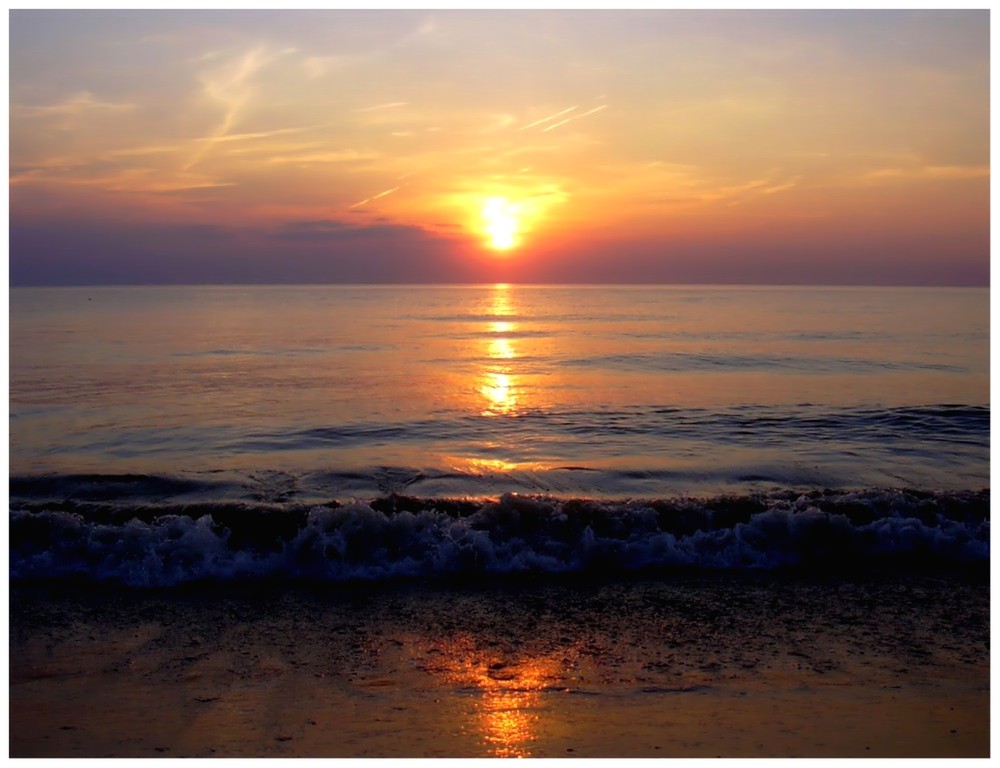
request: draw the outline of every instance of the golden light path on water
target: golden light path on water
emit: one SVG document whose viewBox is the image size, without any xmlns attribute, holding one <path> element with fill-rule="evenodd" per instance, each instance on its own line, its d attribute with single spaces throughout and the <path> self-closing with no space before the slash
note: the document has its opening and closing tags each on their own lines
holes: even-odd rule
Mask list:
<svg viewBox="0 0 1000 768">
<path fill-rule="evenodd" d="M 522 388 L 520 377 L 514 367 L 519 354 L 514 341 L 509 335 L 517 330 L 516 313 L 511 301 L 509 285 L 497 284 L 493 288 L 484 312 L 493 319 L 486 322 L 487 337 L 481 358 L 485 361 L 476 372 L 476 391 L 480 398 L 480 414 L 485 417 L 513 416 L 517 414 Z M 502 472 L 516 468 L 518 464 L 502 459 L 477 456 L 461 461 L 462 468 L 477 472 Z M 495 445 L 490 448 L 500 448 L 503 446 Z"/>
<path fill-rule="evenodd" d="M 495 318 L 489 324 L 490 332 L 495 335 L 487 340 L 485 357 L 488 361 L 481 373 L 479 390 L 486 402 L 482 416 L 514 415 L 517 411 L 520 386 L 513 363 L 518 356 L 513 339 L 506 335 L 514 332 L 517 327 L 514 311 L 511 305 L 508 286 L 504 284 L 497 284 L 494 289 L 487 312 Z"/>
</svg>

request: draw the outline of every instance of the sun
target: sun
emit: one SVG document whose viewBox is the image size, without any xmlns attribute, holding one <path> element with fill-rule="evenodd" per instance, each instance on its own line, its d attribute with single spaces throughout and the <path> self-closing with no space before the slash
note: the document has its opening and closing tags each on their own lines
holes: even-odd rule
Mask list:
<svg viewBox="0 0 1000 768">
<path fill-rule="evenodd" d="M 456 203 L 462 212 L 469 234 L 480 237 L 484 248 L 490 250 L 498 257 L 508 257 L 534 239 L 544 230 L 543 224 L 551 207 L 566 200 L 567 195 L 554 185 L 526 188 L 499 185 L 483 190 L 456 194 Z"/>
<path fill-rule="evenodd" d="M 487 245 L 495 250 L 506 251 L 516 247 L 519 243 L 519 207 L 503 197 L 493 197 L 485 199 L 481 213 L 484 224 L 484 232 L 487 238 Z"/>
</svg>

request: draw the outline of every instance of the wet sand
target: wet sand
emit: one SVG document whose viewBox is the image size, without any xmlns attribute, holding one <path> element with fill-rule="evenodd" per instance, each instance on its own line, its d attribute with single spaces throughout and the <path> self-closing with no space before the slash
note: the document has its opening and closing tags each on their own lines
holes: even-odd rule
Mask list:
<svg viewBox="0 0 1000 768">
<path fill-rule="evenodd" d="M 576 579 L 417 586 L 209 587 L 151 592 L 38 586 L 12 588 L 10 639 L 10 756 L 14 757 L 297 756 L 320 757 L 604 757 L 813 756 L 910 757 L 989 756 L 989 601 L 987 576 L 871 576 L 852 580 L 725 573 L 610 581 Z"/>
</svg>

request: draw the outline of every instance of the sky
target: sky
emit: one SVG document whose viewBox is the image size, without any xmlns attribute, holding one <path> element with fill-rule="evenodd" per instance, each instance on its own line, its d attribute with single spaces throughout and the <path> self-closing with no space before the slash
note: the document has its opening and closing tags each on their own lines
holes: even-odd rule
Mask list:
<svg viewBox="0 0 1000 768">
<path fill-rule="evenodd" d="M 473 282 L 989 285 L 989 11 L 408 11 L 32 11 L 10 12 L 10 284 Z"/>
</svg>

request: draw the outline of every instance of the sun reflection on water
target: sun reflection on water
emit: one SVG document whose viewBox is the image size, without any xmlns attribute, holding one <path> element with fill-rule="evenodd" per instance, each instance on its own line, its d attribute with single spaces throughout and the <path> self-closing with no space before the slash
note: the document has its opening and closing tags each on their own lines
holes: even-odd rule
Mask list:
<svg viewBox="0 0 1000 768">
<path fill-rule="evenodd" d="M 487 341 L 485 355 L 487 361 L 479 375 L 479 391 L 486 401 L 486 406 L 482 412 L 484 416 L 512 415 L 516 413 L 518 405 L 519 380 L 514 371 L 513 363 L 518 356 L 513 339 L 503 334 L 511 334 L 516 328 L 515 314 L 511 305 L 508 286 L 504 284 L 495 285 L 486 312 L 494 318 L 490 323 L 490 329 L 495 336 Z"/>
<path fill-rule="evenodd" d="M 496 420 L 493 424 L 483 425 L 490 436 L 464 446 L 462 452 L 448 457 L 449 466 L 458 471 L 486 474 L 544 470 L 549 466 L 543 457 L 539 457 L 542 440 L 524 440 L 530 426 L 518 420 L 539 409 L 539 374 L 534 362 L 537 358 L 537 335 L 531 327 L 539 318 L 531 312 L 532 305 L 505 283 L 491 286 L 485 295 L 478 293 L 470 310 L 472 318 L 461 335 L 472 339 L 468 352 L 471 364 L 456 379 L 460 389 L 461 407 L 466 414 Z"/>
<path fill-rule="evenodd" d="M 487 408 L 483 411 L 483 415 L 511 414 L 516 410 L 517 400 L 516 394 L 512 392 L 510 375 L 502 372 L 486 372 L 480 391 L 488 402 Z"/>
<path fill-rule="evenodd" d="M 497 338 L 490 341 L 488 349 L 488 354 L 491 359 L 498 360 L 506 360 L 516 358 L 516 353 L 510 340 L 506 338 Z"/>
<path fill-rule="evenodd" d="M 494 459 L 474 458 L 469 460 L 463 465 L 463 469 L 476 473 L 486 472 L 490 473 L 495 472 L 507 472 L 515 469 L 519 466 L 515 463 L 501 459 Z"/>
</svg>

